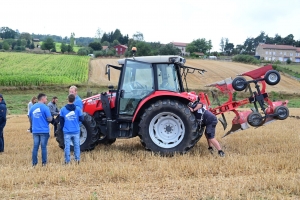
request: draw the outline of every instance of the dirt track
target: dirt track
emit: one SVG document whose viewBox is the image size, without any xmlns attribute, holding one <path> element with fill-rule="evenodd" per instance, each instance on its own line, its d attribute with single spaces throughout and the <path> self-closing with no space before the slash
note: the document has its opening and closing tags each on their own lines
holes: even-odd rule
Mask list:
<svg viewBox="0 0 300 200">
<path fill-rule="evenodd" d="M 205 85 L 207 85 L 230 77 L 235 78 L 237 74 L 252 70 L 257 68 L 257 66 L 239 63 L 232 62 L 228 62 L 205 60 L 195 60 L 189 59 L 186 64 L 187 66 L 200 68 L 208 71 L 203 76 L 198 73 L 188 74 L 188 87 L 195 89 L 205 89 Z M 118 65 L 117 59 L 95 59 L 91 61 L 91 67 L 89 83 L 102 85 L 106 86 L 111 84 L 115 86 L 117 85 L 119 77 L 119 71 L 111 68 L 111 81 L 108 81 L 107 75 L 105 75 L 105 68 L 106 64 Z M 289 93 L 295 93 L 300 94 L 300 82 L 290 78 L 283 75 L 282 74 L 280 84 L 273 86 L 268 86 L 268 91 L 284 92 Z"/>
</svg>

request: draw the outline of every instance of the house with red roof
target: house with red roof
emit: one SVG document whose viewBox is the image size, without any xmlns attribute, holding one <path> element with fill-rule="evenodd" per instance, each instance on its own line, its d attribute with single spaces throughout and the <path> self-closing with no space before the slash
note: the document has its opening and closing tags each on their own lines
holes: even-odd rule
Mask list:
<svg viewBox="0 0 300 200">
<path fill-rule="evenodd" d="M 187 52 L 186 53 L 186 48 L 189 43 L 175 42 L 171 42 L 173 45 L 179 49 L 180 49 L 181 53 L 180 55 L 183 56 L 187 56 L 191 53 Z"/>
<path fill-rule="evenodd" d="M 115 50 L 116 50 L 116 54 L 119 55 L 124 55 L 126 50 L 127 50 L 128 47 L 124 45 L 119 44 L 119 45 L 114 46 Z"/>
<path fill-rule="evenodd" d="M 264 58 L 264 60 L 273 61 L 274 61 L 278 60 L 282 62 L 286 62 L 289 58 L 292 62 L 295 62 L 300 63 L 300 49 L 299 47 L 295 47 L 291 45 L 285 45 L 267 44 L 261 43 L 257 46 L 255 55 L 258 56 L 260 56 L 260 58 Z"/>
</svg>

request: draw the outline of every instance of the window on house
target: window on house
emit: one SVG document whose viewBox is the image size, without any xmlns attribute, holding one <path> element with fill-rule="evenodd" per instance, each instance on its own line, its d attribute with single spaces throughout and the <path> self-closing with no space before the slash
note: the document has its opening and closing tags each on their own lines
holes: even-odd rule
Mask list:
<svg viewBox="0 0 300 200">
<path fill-rule="evenodd" d="M 273 52 L 273 55 L 275 55 L 275 52 Z"/>
<path fill-rule="evenodd" d="M 286 52 L 284 52 L 284 55 L 286 55 Z"/>
<path fill-rule="evenodd" d="M 122 51 L 122 48 L 120 48 L 120 51 Z"/>
<path fill-rule="evenodd" d="M 269 55 L 272 55 L 272 52 L 270 50 Z"/>
<path fill-rule="evenodd" d="M 290 56 L 293 56 L 293 53 L 290 53 Z"/>
<path fill-rule="evenodd" d="M 268 51 L 266 51 L 266 56 L 268 53 Z"/>
</svg>

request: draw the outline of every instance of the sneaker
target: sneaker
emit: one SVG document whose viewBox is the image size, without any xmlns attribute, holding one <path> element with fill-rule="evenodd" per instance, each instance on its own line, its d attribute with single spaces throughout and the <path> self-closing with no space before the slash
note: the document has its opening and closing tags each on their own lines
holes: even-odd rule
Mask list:
<svg viewBox="0 0 300 200">
<path fill-rule="evenodd" d="M 218 153 L 220 157 L 224 157 L 225 155 L 225 153 L 221 150 L 219 150 Z"/>
<path fill-rule="evenodd" d="M 209 150 L 211 154 L 213 154 L 213 150 L 214 151 L 212 147 L 209 147 L 208 150 Z"/>
</svg>

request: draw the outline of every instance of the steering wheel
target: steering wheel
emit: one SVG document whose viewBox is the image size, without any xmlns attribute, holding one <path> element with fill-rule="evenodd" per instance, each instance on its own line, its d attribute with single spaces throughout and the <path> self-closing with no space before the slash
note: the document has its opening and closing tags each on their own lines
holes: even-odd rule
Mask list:
<svg viewBox="0 0 300 200">
<path fill-rule="evenodd" d="M 133 89 L 144 89 L 144 86 L 140 83 L 136 81 L 134 81 L 130 83 L 130 87 Z"/>
</svg>

